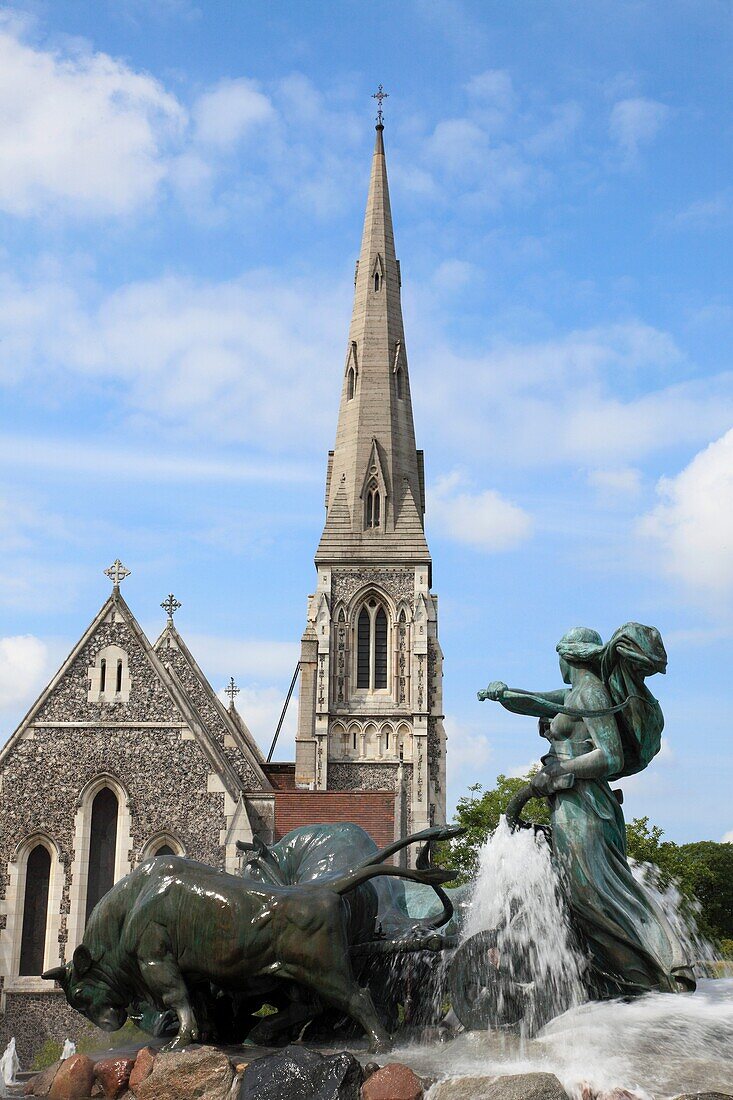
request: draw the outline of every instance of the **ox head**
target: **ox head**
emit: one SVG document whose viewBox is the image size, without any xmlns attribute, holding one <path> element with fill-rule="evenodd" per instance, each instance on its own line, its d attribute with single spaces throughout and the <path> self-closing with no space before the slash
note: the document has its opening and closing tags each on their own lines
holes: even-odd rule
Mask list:
<svg viewBox="0 0 733 1100">
<path fill-rule="evenodd" d="M 126 998 L 111 983 L 95 962 L 87 947 L 82 944 L 74 951 L 72 962 L 48 970 L 42 974 L 42 979 L 59 981 L 70 1005 L 100 1028 L 107 1031 L 115 1031 L 122 1027 L 127 1019 Z"/>
</svg>

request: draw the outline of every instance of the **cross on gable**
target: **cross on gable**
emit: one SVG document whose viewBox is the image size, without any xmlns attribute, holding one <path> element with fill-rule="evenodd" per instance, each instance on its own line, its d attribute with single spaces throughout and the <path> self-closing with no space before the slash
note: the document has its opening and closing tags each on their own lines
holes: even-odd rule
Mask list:
<svg viewBox="0 0 733 1100">
<path fill-rule="evenodd" d="M 176 599 L 173 594 L 170 594 L 160 605 L 163 610 L 167 613 L 168 619 L 172 622 L 174 614 L 182 606 L 181 602 Z"/>
<path fill-rule="evenodd" d="M 229 683 L 225 690 L 225 694 L 229 696 L 230 701 L 229 706 L 233 707 L 236 696 L 240 693 L 240 691 L 235 682 L 233 677 L 230 677 Z"/>
<path fill-rule="evenodd" d="M 119 589 L 120 584 L 126 577 L 130 575 L 130 570 L 126 568 L 120 560 L 116 559 L 111 566 L 104 571 L 105 575 L 113 582 L 113 589 Z"/>
</svg>

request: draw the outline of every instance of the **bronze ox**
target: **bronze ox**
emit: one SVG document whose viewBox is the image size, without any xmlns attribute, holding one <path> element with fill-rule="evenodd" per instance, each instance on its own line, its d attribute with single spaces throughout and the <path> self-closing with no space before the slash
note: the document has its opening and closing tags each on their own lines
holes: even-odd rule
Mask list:
<svg viewBox="0 0 733 1100">
<path fill-rule="evenodd" d="M 214 989 L 256 996 L 280 982 L 296 983 L 362 1026 L 373 1049 L 389 1039 L 367 990 L 357 983 L 351 966 L 347 908 L 342 897 L 376 876 L 394 876 L 433 886 L 449 881 L 454 873 L 434 868 L 411 870 L 380 864 L 381 852 L 367 863 L 333 878 L 290 886 L 249 881 L 181 857 L 150 858 L 114 886 L 93 911 L 81 945 L 75 949 L 71 963 L 47 971 L 42 977 L 59 981 L 71 1006 L 105 1030 L 116 1030 L 125 1023 L 129 1006 L 145 1002 L 161 1010 L 172 1009 L 178 1017 L 178 1032 L 170 1047 L 177 1048 L 198 1040 L 202 1033 L 196 1007 L 196 989 Z"/>
</svg>

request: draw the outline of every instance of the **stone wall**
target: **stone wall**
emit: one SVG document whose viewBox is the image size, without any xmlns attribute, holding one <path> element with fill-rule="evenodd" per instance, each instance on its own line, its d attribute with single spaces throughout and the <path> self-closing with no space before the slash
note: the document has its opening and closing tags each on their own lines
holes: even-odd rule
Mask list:
<svg viewBox="0 0 733 1100">
<path fill-rule="evenodd" d="M 98 1040 L 100 1050 L 109 1047 L 109 1035 L 98 1029 L 68 1005 L 62 992 L 49 991 L 48 993 L 7 993 L 5 1015 L 0 1018 L 0 1050 L 4 1048 L 11 1038 L 15 1037 L 22 1070 L 28 1070 L 41 1047 L 49 1040 L 61 1043 L 68 1038 L 75 1042 L 91 1036 Z"/>
</svg>

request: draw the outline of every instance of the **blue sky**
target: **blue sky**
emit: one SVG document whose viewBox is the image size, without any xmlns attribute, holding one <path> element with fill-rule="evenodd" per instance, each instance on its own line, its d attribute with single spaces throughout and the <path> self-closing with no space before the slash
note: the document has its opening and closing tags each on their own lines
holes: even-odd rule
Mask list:
<svg viewBox="0 0 733 1100">
<path fill-rule="evenodd" d="M 674 840 L 733 837 L 733 757 L 728 718 L 733 597 L 733 461 L 731 104 L 733 15 L 723 0 L 528 2 L 275 3 L 118 0 L 85 4 L 58 1 L 14 4 L 0 19 L 0 737 L 4 741 L 109 592 L 103 569 L 118 555 L 132 570 L 124 594 L 151 637 L 163 624 L 160 601 L 172 590 L 184 604 L 176 622 L 218 690 L 235 675 L 242 714 L 266 747 L 295 663 L 322 520 L 326 449 L 332 446 L 373 136 L 373 89 L 386 86 L 386 140 L 418 441 L 426 450 L 429 536 L 441 609 L 451 798 L 472 782 L 524 767 L 539 754 L 534 724 L 475 701 L 475 690 L 496 677 L 531 689 L 558 686 L 554 644 L 570 625 L 591 625 L 607 636 L 628 618 L 658 625 L 670 651 L 669 674 L 652 685 L 667 714 L 667 744 L 648 772 L 625 783 L 627 814 L 649 813 Z M 294 710 L 278 757 L 291 751 Z"/>
</svg>

